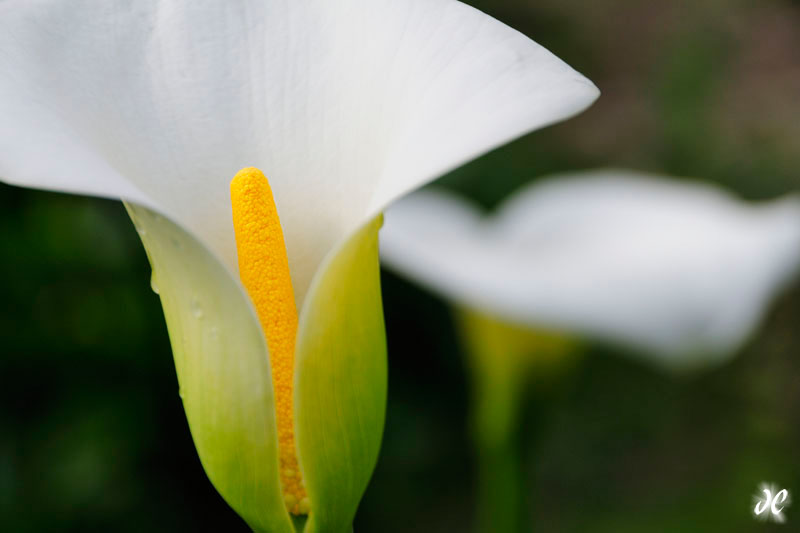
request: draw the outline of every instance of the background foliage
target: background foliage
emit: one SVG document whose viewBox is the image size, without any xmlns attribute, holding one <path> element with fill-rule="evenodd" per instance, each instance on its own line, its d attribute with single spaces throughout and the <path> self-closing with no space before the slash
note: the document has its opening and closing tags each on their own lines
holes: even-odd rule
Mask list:
<svg viewBox="0 0 800 533">
<path fill-rule="evenodd" d="M 163 315 L 156 296 L 149 289 L 149 266 L 135 232 L 120 203 L 0 187 L 0 530 L 19 532 L 247 531 L 209 485 L 193 449 L 181 405 Z M 707 179 L 756 200 L 800 189 L 800 3 L 783 0 L 670 1 L 476 0 L 472 4 L 534 38 L 598 84 L 603 94 L 596 105 L 578 118 L 533 134 L 456 171 L 441 181 L 491 208 L 520 185 L 550 172 L 613 165 Z M 752 520 L 750 499 L 760 481 L 773 481 L 800 496 L 800 359 L 800 289 L 797 285 L 774 304 L 763 328 L 728 366 L 693 377 L 666 376 L 606 347 L 591 346 L 581 365 L 560 387 L 532 393 L 525 431 L 530 513 L 538 531 L 762 531 L 800 524 L 800 507 L 788 508 L 789 526 L 770 526 Z M 381 459 L 354 526 L 357 532 L 464 531 L 471 526 L 475 481 L 468 442 L 466 380 L 449 310 L 444 303 L 385 272 L 383 280 L 390 361 L 389 411 Z"/>
</svg>

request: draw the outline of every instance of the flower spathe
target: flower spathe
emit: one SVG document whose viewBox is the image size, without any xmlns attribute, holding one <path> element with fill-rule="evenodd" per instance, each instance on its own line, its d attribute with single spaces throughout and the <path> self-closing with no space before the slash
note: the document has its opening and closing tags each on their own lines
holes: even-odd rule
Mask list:
<svg viewBox="0 0 800 533">
<path fill-rule="evenodd" d="M 226 500 L 257 531 L 293 531 L 287 508 L 302 502 L 289 502 L 280 482 L 278 432 L 276 396 L 265 337 L 247 295 L 208 250 L 176 224 L 145 208 L 127 205 L 149 255 L 167 321 L 183 402 L 196 448 L 210 479 Z M 312 507 L 304 531 L 347 530 L 376 460 L 383 426 L 386 390 L 385 338 L 380 297 L 377 240 L 380 219 L 368 224 L 326 259 L 325 269 L 309 292 L 309 302 L 300 313 L 295 356 L 294 399 L 294 431 L 304 484 Z"/>
<path fill-rule="evenodd" d="M 305 531 L 347 531 L 376 460 L 382 429 L 386 389 L 385 345 L 378 277 L 377 234 L 382 210 L 394 199 L 458 165 L 520 135 L 580 112 L 598 96 L 595 86 L 533 41 L 474 9 L 453 0 L 141 1 L 4 1 L 0 5 L 0 179 L 17 185 L 124 199 L 137 226 L 153 266 L 171 338 L 186 413 L 201 460 L 211 480 L 232 507 L 257 531 L 291 531 L 302 526 L 289 516 L 278 470 L 278 442 L 269 343 L 238 274 L 229 181 L 242 167 L 259 167 L 268 178 L 282 230 L 297 313 L 293 392 L 296 451 L 310 505 Z"/>
<path fill-rule="evenodd" d="M 712 186 L 686 183 L 632 171 L 604 170 L 552 176 L 518 190 L 490 214 L 453 193 L 432 189 L 417 192 L 389 207 L 380 241 L 383 264 L 454 303 L 456 329 L 463 343 L 471 389 L 470 418 L 478 477 L 475 514 L 478 531 L 525 531 L 529 508 L 523 495 L 531 493 L 524 479 L 522 433 L 524 407 L 532 391 L 543 392 L 576 364 L 583 337 L 598 338 L 631 348 L 663 368 L 685 370 L 721 361 L 746 339 L 761 317 L 772 295 L 790 280 L 800 261 L 800 198 L 790 197 L 762 204 L 745 203 Z"/>
<path fill-rule="evenodd" d="M 663 365 L 690 366 L 705 360 L 719 360 L 740 345 L 752 332 L 773 295 L 790 280 L 800 263 L 800 199 L 794 196 L 762 204 L 747 204 L 712 186 L 678 182 L 667 178 L 623 170 L 604 170 L 549 177 L 513 193 L 494 214 L 486 215 L 460 197 L 435 190 L 420 191 L 397 203 L 388 211 L 381 244 L 385 264 L 457 303 L 513 323 L 592 336 L 636 347 Z"/>
</svg>

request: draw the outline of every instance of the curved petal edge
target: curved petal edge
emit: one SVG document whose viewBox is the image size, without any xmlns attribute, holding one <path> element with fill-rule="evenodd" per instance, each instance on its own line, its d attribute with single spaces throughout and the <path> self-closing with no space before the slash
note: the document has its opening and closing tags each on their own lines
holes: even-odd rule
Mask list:
<svg viewBox="0 0 800 533">
<path fill-rule="evenodd" d="M 194 442 L 205 471 L 216 488 L 232 508 L 257 532 L 293 533 L 294 529 L 284 506 L 278 474 L 278 446 L 273 393 L 268 353 L 263 334 L 249 300 L 240 286 L 211 252 L 176 224 L 146 208 L 125 204 L 144 245 L 153 270 L 153 288 L 160 296 L 172 346 L 182 400 Z"/>
<path fill-rule="evenodd" d="M 387 390 L 387 364 L 378 257 L 378 233 L 383 217 L 378 217 L 361 228 L 327 257 L 311 286 L 300 317 L 296 357 L 295 398 L 295 431 L 300 461 L 312 509 L 305 532 L 349 532 L 359 502 L 366 488 L 377 460 L 383 431 Z"/>
</svg>

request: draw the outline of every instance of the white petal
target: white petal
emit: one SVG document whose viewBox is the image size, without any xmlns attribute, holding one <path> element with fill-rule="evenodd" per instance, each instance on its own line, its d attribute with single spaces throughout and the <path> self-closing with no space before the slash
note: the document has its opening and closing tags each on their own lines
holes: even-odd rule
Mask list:
<svg viewBox="0 0 800 533">
<path fill-rule="evenodd" d="M 443 203 L 440 193 L 419 192 L 389 209 L 382 238 L 382 255 L 387 264 L 462 304 L 488 310 L 515 322 L 565 329 L 627 343 L 664 355 L 691 354 L 703 350 L 721 355 L 735 348 L 749 336 L 775 292 L 788 282 L 800 263 L 800 198 L 791 197 L 765 204 L 747 205 L 710 186 L 682 183 L 624 171 L 609 170 L 574 176 L 560 176 L 517 193 L 493 217 L 482 220 L 465 205 L 454 210 L 454 199 Z"/>
<path fill-rule="evenodd" d="M 300 302 L 319 263 L 330 249 L 398 195 L 514 137 L 580 111 L 594 100 L 598 90 L 588 81 L 531 40 L 474 9 L 451 0 L 257 0 L 229 2 L 214 0 L 177 0 L 170 2 L 7 0 L 0 4 L 0 177 L 9 183 L 127 199 L 163 212 L 205 242 L 233 273 L 236 263 L 228 191 L 229 179 L 243 166 L 258 166 L 270 177 L 284 228 L 297 297 Z"/>
<path fill-rule="evenodd" d="M 473 265 L 484 260 L 490 244 L 479 237 L 485 230 L 485 223 L 480 209 L 461 198 L 438 189 L 427 188 L 414 193 L 393 204 L 385 215 L 385 222 L 380 234 L 380 252 L 382 264 L 422 284 L 431 290 L 461 303 L 469 303 L 477 298 L 474 293 L 480 292 L 479 286 L 487 283 L 483 276 L 490 277 L 495 274 L 480 270 Z"/>
</svg>

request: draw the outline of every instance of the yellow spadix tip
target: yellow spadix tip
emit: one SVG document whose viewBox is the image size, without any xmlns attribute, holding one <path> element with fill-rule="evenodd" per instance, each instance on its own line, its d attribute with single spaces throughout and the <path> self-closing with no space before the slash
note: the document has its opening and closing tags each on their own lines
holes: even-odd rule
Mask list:
<svg viewBox="0 0 800 533">
<path fill-rule="evenodd" d="M 248 167 L 239 171 L 230 183 L 233 223 L 237 248 L 240 278 L 250 297 L 258 315 L 268 345 L 275 396 L 277 428 L 279 444 L 280 477 L 287 509 L 294 514 L 309 514 L 310 505 L 303 483 L 295 446 L 292 403 L 295 342 L 298 320 L 284 237 L 273 195 L 267 179 L 258 168 Z"/>
</svg>

